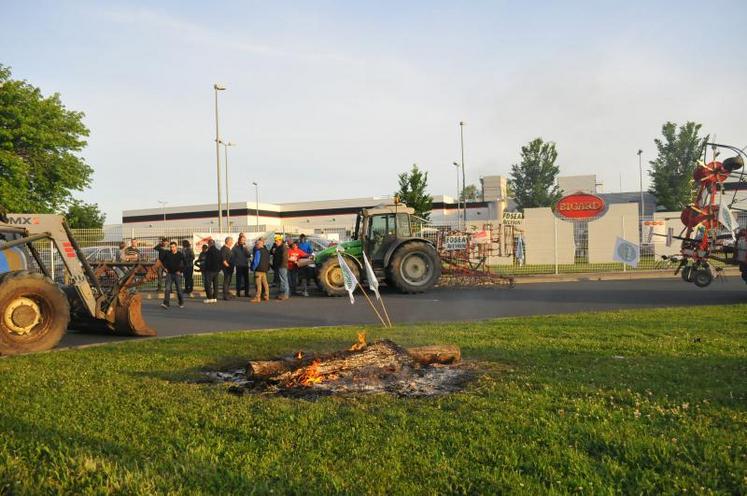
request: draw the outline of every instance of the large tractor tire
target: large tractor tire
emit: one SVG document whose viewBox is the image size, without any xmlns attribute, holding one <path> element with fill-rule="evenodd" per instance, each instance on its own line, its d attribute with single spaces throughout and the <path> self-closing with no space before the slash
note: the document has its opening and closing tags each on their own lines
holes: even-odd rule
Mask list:
<svg viewBox="0 0 747 496">
<path fill-rule="evenodd" d="M 24 271 L 5 273 L 0 278 L 0 355 L 11 355 L 48 350 L 56 346 L 64 334 L 70 319 L 70 310 L 67 297 L 52 281 L 41 274 Z"/>
<path fill-rule="evenodd" d="M 430 244 L 423 242 L 418 241 L 406 243 L 397 249 L 390 260 L 387 270 L 387 277 L 402 293 L 422 293 L 432 288 L 440 278 L 441 272 L 441 263 L 438 254 Z"/>
<path fill-rule="evenodd" d="M 322 265 L 317 274 L 317 280 L 325 294 L 329 296 L 343 296 L 348 295 L 344 285 L 344 278 L 337 257 L 334 257 L 329 257 Z M 357 265 L 351 261 L 347 261 L 351 270 L 357 279 L 360 280 L 360 272 Z"/>
</svg>

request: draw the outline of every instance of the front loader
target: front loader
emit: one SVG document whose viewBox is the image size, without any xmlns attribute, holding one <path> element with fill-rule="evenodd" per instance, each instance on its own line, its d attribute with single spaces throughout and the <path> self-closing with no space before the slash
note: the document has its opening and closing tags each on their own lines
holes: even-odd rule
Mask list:
<svg viewBox="0 0 747 496">
<path fill-rule="evenodd" d="M 48 350 L 57 345 L 67 328 L 131 336 L 153 336 L 157 333 L 145 323 L 141 311 L 141 296 L 134 290 L 137 285 L 155 278 L 161 263 L 89 263 L 85 257 L 62 216 L 50 214 L 4 214 L 0 211 L 0 355 L 6 355 Z M 52 279 L 52 274 L 34 244 L 42 241 L 51 242 L 54 251 L 62 261 L 65 271 L 64 284 L 56 284 Z"/>
</svg>

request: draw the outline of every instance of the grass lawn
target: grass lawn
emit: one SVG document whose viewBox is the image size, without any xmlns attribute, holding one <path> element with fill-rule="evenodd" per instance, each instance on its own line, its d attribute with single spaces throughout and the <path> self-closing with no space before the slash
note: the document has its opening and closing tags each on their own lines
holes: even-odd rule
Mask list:
<svg viewBox="0 0 747 496">
<path fill-rule="evenodd" d="M 351 344 L 359 327 L 236 333 L 145 341 L 0 359 L 0 494 L 171 493 L 251 494 L 268 492 L 303 494 L 583 493 L 588 494 L 747 493 L 747 305 L 734 306 L 629 311 L 508 319 L 477 323 L 402 326 L 389 331 L 370 327 L 368 338 L 389 337 L 404 345 L 456 343 L 466 359 L 485 362 L 485 373 L 464 392 L 434 399 L 402 399 L 386 396 L 326 398 L 313 402 L 272 397 L 230 395 L 223 386 L 192 383 L 201 370 L 241 366 L 250 358 L 261 358 L 302 349 L 331 351 Z"/>
</svg>

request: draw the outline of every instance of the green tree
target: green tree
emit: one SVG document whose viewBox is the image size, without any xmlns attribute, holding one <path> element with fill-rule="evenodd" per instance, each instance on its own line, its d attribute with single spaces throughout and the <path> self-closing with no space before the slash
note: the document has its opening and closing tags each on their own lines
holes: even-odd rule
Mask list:
<svg viewBox="0 0 747 496">
<path fill-rule="evenodd" d="M 521 163 L 512 165 L 508 184 L 520 211 L 526 208 L 551 206 L 560 199 L 561 194 L 556 183 L 556 179 L 560 168 L 555 164 L 557 157 L 556 145 L 552 142 L 545 143 L 541 138 L 536 138 L 521 148 Z"/>
<path fill-rule="evenodd" d="M 61 211 L 72 199 L 71 192 L 81 190 L 90 185 L 92 169 L 77 153 L 84 148 L 89 131 L 82 122 L 83 113 L 67 110 L 61 102 L 59 94 L 44 97 L 39 89 L 24 81 L 14 80 L 8 67 L 0 65 L 0 197 L 8 211 L 43 213 Z"/>
<path fill-rule="evenodd" d="M 427 187 L 428 173 L 421 171 L 415 163 L 413 165 L 410 171 L 399 174 L 399 190 L 394 194 L 408 206 L 413 208 L 417 216 L 428 219 L 432 208 L 432 198 L 426 191 Z"/>
<path fill-rule="evenodd" d="M 461 195 L 461 201 L 468 200 L 479 200 L 479 191 L 477 185 L 471 184 L 463 188 Z"/>
<path fill-rule="evenodd" d="M 99 229 L 103 228 L 106 216 L 99 209 L 98 204 L 87 204 L 77 200 L 73 200 L 65 213 L 66 221 L 71 228 L 84 229 Z"/>
<path fill-rule="evenodd" d="M 680 210 L 690 203 L 695 187 L 693 180 L 693 172 L 708 140 L 708 136 L 700 137 L 699 133 L 702 125 L 694 122 L 687 122 L 683 125 L 678 127 L 677 123 L 667 122 L 662 126 L 662 139 L 654 139 L 658 152 L 657 158 L 650 162 L 651 168 L 649 175 L 653 181 L 649 191 L 656 196 L 658 205 L 672 211 Z"/>
</svg>

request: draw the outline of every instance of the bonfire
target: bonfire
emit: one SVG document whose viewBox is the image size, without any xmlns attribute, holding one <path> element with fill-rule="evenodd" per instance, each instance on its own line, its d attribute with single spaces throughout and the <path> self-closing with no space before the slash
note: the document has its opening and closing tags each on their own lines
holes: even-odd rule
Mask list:
<svg viewBox="0 0 747 496">
<path fill-rule="evenodd" d="M 232 383 L 229 391 L 239 394 L 249 393 L 278 394 L 286 396 L 312 398 L 321 396 L 369 393 L 388 393 L 405 397 L 414 397 L 438 395 L 459 391 L 473 376 L 473 369 L 462 362 L 460 348 L 453 345 L 441 345 L 404 348 L 387 339 L 368 343 L 365 333 L 360 332 L 356 343 L 345 350 L 323 355 L 299 351 L 290 356 L 266 360 L 251 360 L 244 370 L 211 373 L 213 378 Z"/>
</svg>

